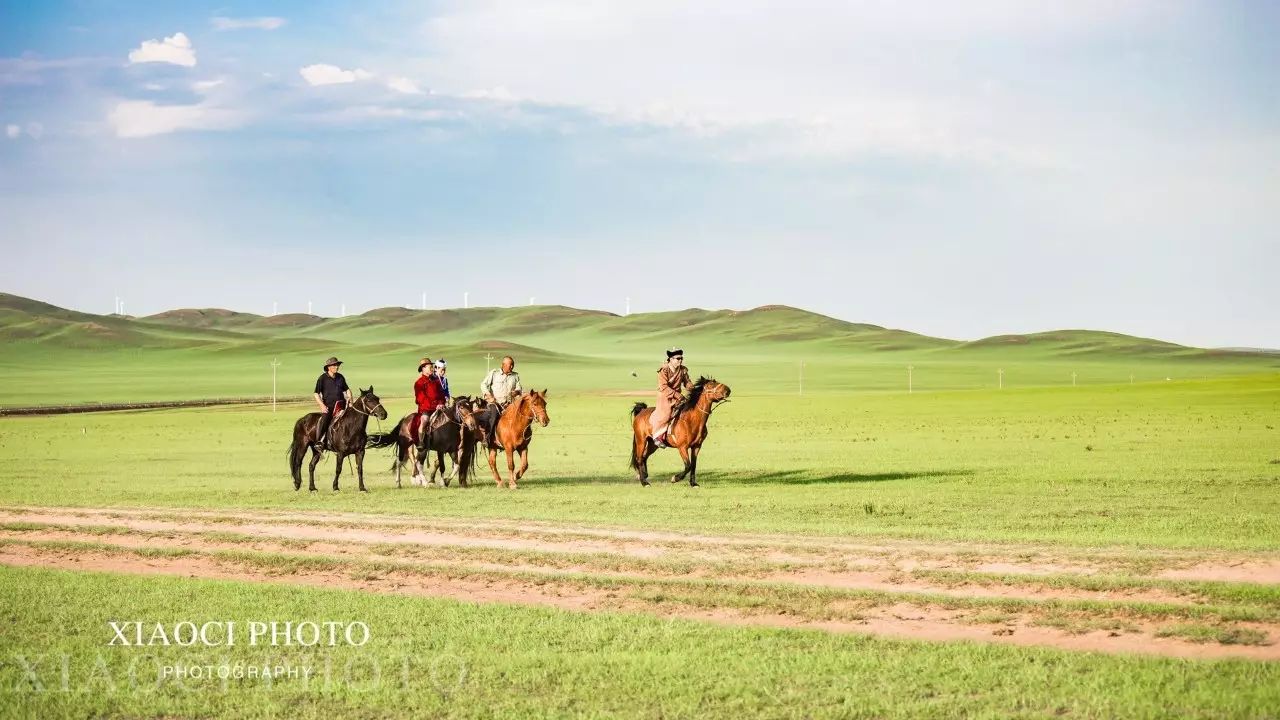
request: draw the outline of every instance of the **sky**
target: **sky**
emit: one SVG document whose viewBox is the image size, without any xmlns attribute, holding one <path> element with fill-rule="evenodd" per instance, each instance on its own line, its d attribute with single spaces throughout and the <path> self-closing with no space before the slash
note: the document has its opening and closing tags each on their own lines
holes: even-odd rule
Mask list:
<svg viewBox="0 0 1280 720">
<path fill-rule="evenodd" d="M 1241 0 L 888 2 L 481 0 L 400 3 L 266 2 L 0 2 L 0 241 L 6 259 L 0 289 L 83 311 L 110 313 L 118 296 L 134 316 L 187 306 L 338 315 L 387 306 L 462 306 L 548 304 L 634 312 L 788 304 L 840 318 L 958 339 L 1066 328 L 1102 329 L 1196 345 L 1280 347 L 1280 4 Z"/>
</svg>

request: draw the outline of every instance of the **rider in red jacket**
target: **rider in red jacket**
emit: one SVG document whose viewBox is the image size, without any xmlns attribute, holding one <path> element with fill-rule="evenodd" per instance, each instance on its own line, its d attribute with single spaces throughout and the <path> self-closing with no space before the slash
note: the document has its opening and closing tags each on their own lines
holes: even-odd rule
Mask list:
<svg viewBox="0 0 1280 720">
<path fill-rule="evenodd" d="M 415 400 L 419 414 L 419 438 L 425 430 L 428 419 L 437 409 L 444 407 L 446 400 L 445 391 L 430 359 L 424 358 L 418 369 L 420 375 L 416 381 L 414 387 Z"/>
</svg>

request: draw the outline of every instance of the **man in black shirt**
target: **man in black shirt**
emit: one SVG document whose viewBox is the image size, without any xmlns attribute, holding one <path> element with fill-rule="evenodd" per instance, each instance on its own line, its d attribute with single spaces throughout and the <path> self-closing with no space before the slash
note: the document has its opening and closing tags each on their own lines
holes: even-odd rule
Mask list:
<svg viewBox="0 0 1280 720">
<path fill-rule="evenodd" d="M 324 373 L 317 379 L 314 392 L 314 397 L 324 415 L 321 420 L 318 444 L 323 449 L 327 432 L 333 420 L 351 400 L 351 393 L 343 375 L 339 373 L 338 369 L 342 362 L 335 357 L 331 357 L 324 363 Z"/>
</svg>

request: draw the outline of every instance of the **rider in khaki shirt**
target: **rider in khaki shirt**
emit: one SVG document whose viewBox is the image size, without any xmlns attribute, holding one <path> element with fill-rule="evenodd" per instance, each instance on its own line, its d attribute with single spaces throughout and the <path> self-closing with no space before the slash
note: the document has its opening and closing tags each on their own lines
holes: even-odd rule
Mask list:
<svg viewBox="0 0 1280 720">
<path fill-rule="evenodd" d="M 501 368 L 490 370 L 482 382 L 481 391 L 483 398 L 488 402 L 497 405 L 498 410 L 485 412 L 477 417 L 482 423 L 487 438 L 492 442 L 501 412 L 510 402 L 522 392 L 519 375 L 514 371 L 515 361 L 511 356 L 504 356 L 501 361 Z"/>
</svg>

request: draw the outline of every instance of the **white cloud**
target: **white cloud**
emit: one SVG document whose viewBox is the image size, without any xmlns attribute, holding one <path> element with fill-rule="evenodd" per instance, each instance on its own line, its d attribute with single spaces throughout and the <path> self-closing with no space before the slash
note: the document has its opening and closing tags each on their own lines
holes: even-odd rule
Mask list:
<svg viewBox="0 0 1280 720">
<path fill-rule="evenodd" d="M 300 68 L 299 73 L 310 85 L 317 86 L 352 83 L 358 80 L 364 80 L 372 78 L 373 74 L 362 69 L 344 70 L 336 66 L 327 64 L 314 64 Z"/>
<path fill-rule="evenodd" d="M 225 80 L 221 78 L 218 79 L 192 82 L 192 88 L 195 92 L 202 93 L 206 93 L 215 88 L 224 84 Z"/>
<path fill-rule="evenodd" d="M 22 130 L 20 126 L 15 124 L 8 124 L 5 128 L 5 134 L 10 139 L 17 139 L 21 134 Z"/>
<path fill-rule="evenodd" d="M 285 25 L 287 21 L 283 18 L 274 17 L 235 18 L 220 16 L 211 18 L 211 24 L 214 30 L 221 31 L 244 29 L 275 30 Z"/>
<path fill-rule="evenodd" d="M 128 58 L 131 64 L 159 62 L 173 64 L 185 67 L 192 67 L 197 64 L 195 52 L 190 40 L 183 32 L 178 32 L 161 40 L 154 39 L 143 41 L 140 47 L 130 52 Z"/>
<path fill-rule="evenodd" d="M 1177 4 L 1145 0 L 1042 3 L 1002 0 L 908 5 L 879 1 L 804 4 L 804 11 L 766 0 L 709 0 L 695 6 L 681 0 L 588 4 L 573 0 L 474 0 L 452 4 L 423 25 L 422 42 L 431 55 L 407 69 L 432 80 L 433 90 L 447 95 L 581 108 L 612 122 L 647 124 L 711 135 L 734 129 L 760 134 L 778 153 L 827 156 L 866 153 L 973 159 L 1002 164 L 1019 157 L 1040 157 L 1061 152 L 1040 123 L 1055 119 L 1052 94 L 1037 89 L 993 97 L 994 83 L 982 73 L 1009 74 L 1012 87 L 1032 87 L 1020 66 L 1003 67 L 993 47 L 1014 46 L 1013 57 L 1062 54 L 1058 48 L 1095 32 L 1146 31 L 1179 12 Z"/>
<path fill-rule="evenodd" d="M 206 130 L 227 129 L 239 125 L 243 116 L 235 111 L 203 103 L 194 105 L 159 105 L 150 101 L 122 101 L 117 104 L 106 118 L 120 138 L 138 138 L 170 133 L 181 130 Z"/>
<path fill-rule="evenodd" d="M 387 86 L 391 89 L 404 94 L 422 94 L 423 92 L 418 85 L 408 78 L 400 77 L 392 77 L 387 80 Z"/>
</svg>

